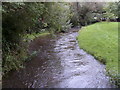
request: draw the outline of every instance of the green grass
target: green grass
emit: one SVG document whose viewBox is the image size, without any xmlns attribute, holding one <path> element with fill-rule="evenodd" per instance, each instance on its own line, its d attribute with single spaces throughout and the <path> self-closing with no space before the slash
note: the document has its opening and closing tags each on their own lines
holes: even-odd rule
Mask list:
<svg viewBox="0 0 120 90">
<path fill-rule="evenodd" d="M 39 33 L 35 34 L 37 33 L 27 34 L 22 38 L 24 38 L 23 41 L 29 41 L 33 40 L 38 37 L 47 35 L 51 34 L 48 32 L 43 32 Z"/>
<path fill-rule="evenodd" d="M 110 76 L 111 75 L 112 77 L 116 77 L 117 74 L 118 76 L 118 22 L 98 22 L 100 23 L 93 24 L 82 28 L 79 32 L 79 34 L 77 38 L 79 43 L 80 48 L 84 49 L 86 51 L 91 54 L 96 58 L 102 62 L 106 64 L 106 68 Z"/>
</svg>

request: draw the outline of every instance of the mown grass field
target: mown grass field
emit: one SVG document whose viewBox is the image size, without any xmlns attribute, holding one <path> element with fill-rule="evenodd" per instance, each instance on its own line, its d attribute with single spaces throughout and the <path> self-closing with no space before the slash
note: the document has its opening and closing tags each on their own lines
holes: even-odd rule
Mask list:
<svg viewBox="0 0 120 90">
<path fill-rule="evenodd" d="M 79 43 L 80 48 L 84 49 L 86 51 L 91 54 L 96 58 L 105 64 L 106 64 L 106 69 L 110 76 L 115 77 L 119 76 L 118 75 L 118 22 L 98 22 L 100 23 L 93 24 L 82 28 L 79 32 L 79 34 L 77 38 Z"/>
</svg>

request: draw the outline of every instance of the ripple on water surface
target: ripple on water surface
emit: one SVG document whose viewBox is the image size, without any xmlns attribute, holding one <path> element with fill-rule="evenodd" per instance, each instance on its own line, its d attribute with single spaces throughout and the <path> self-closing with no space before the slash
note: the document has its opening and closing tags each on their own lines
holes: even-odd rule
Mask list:
<svg viewBox="0 0 120 90">
<path fill-rule="evenodd" d="M 105 65 L 102 64 L 95 60 L 94 57 L 88 54 L 81 49 L 80 50 L 76 39 L 77 33 L 77 29 L 73 29 L 73 32 L 71 29 L 71 32 L 62 34 L 62 35 L 57 37 L 60 37 L 56 39 L 52 39 L 49 37 L 38 38 L 31 43 L 30 46 L 30 52 L 34 51 L 35 50 L 40 50 L 36 57 L 34 57 L 31 61 L 26 64 L 26 68 L 20 70 L 9 75 L 11 76 L 6 79 L 3 79 L 3 87 L 14 87 L 18 88 L 22 87 L 37 88 L 49 87 L 52 88 L 56 87 L 57 88 L 111 88 L 111 86 L 109 82 L 109 76 L 108 78 L 105 74 Z M 42 50 L 41 48 L 42 46 Z"/>
</svg>

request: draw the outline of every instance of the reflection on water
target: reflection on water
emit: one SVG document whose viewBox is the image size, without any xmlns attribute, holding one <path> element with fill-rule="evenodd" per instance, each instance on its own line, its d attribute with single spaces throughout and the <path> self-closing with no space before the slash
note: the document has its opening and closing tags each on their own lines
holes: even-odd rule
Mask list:
<svg viewBox="0 0 120 90">
<path fill-rule="evenodd" d="M 85 52 L 81 49 L 79 49 L 78 44 L 76 40 L 77 33 L 78 29 L 73 28 L 69 33 L 66 33 L 59 35 L 58 36 L 56 39 L 52 39 L 51 36 L 46 36 L 41 38 L 41 37 L 34 40 L 30 45 L 29 49 L 29 53 L 31 53 L 34 51 L 38 51 L 39 49 L 39 52 L 36 57 L 34 57 L 29 63 L 28 61 L 25 68 L 15 72 L 12 72 L 8 78 L 7 79 L 3 79 L 3 87 L 16 88 L 44 88 L 70 88 L 110 88 L 111 86 L 109 83 L 109 79 L 105 74 L 105 66 L 100 63 L 94 59 L 95 58 Z"/>
</svg>

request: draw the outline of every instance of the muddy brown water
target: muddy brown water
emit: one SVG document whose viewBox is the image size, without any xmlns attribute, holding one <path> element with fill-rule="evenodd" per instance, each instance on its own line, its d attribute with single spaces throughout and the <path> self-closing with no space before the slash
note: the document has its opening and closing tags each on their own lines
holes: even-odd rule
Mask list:
<svg viewBox="0 0 120 90">
<path fill-rule="evenodd" d="M 51 38 L 51 36 L 40 37 L 35 39 L 30 45 L 29 49 L 29 53 L 31 53 L 34 51 L 39 51 L 35 57 L 30 61 L 26 63 L 25 68 L 19 70 L 11 73 L 5 80 L 3 77 L 3 88 L 111 88 L 112 86 L 109 82 L 109 78 L 110 77 L 106 76 L 105 65 L 104 65 L 99 62 L 92 56 L 86 53 L 86 52 L 79 48 L 78 43 L 76 40 L 76 36 L 78 35 L 78 29 L 75 28 L 70 30 L 70 32 L 58 35 L 57 35 L 56 39 Z"/>
</svg>

